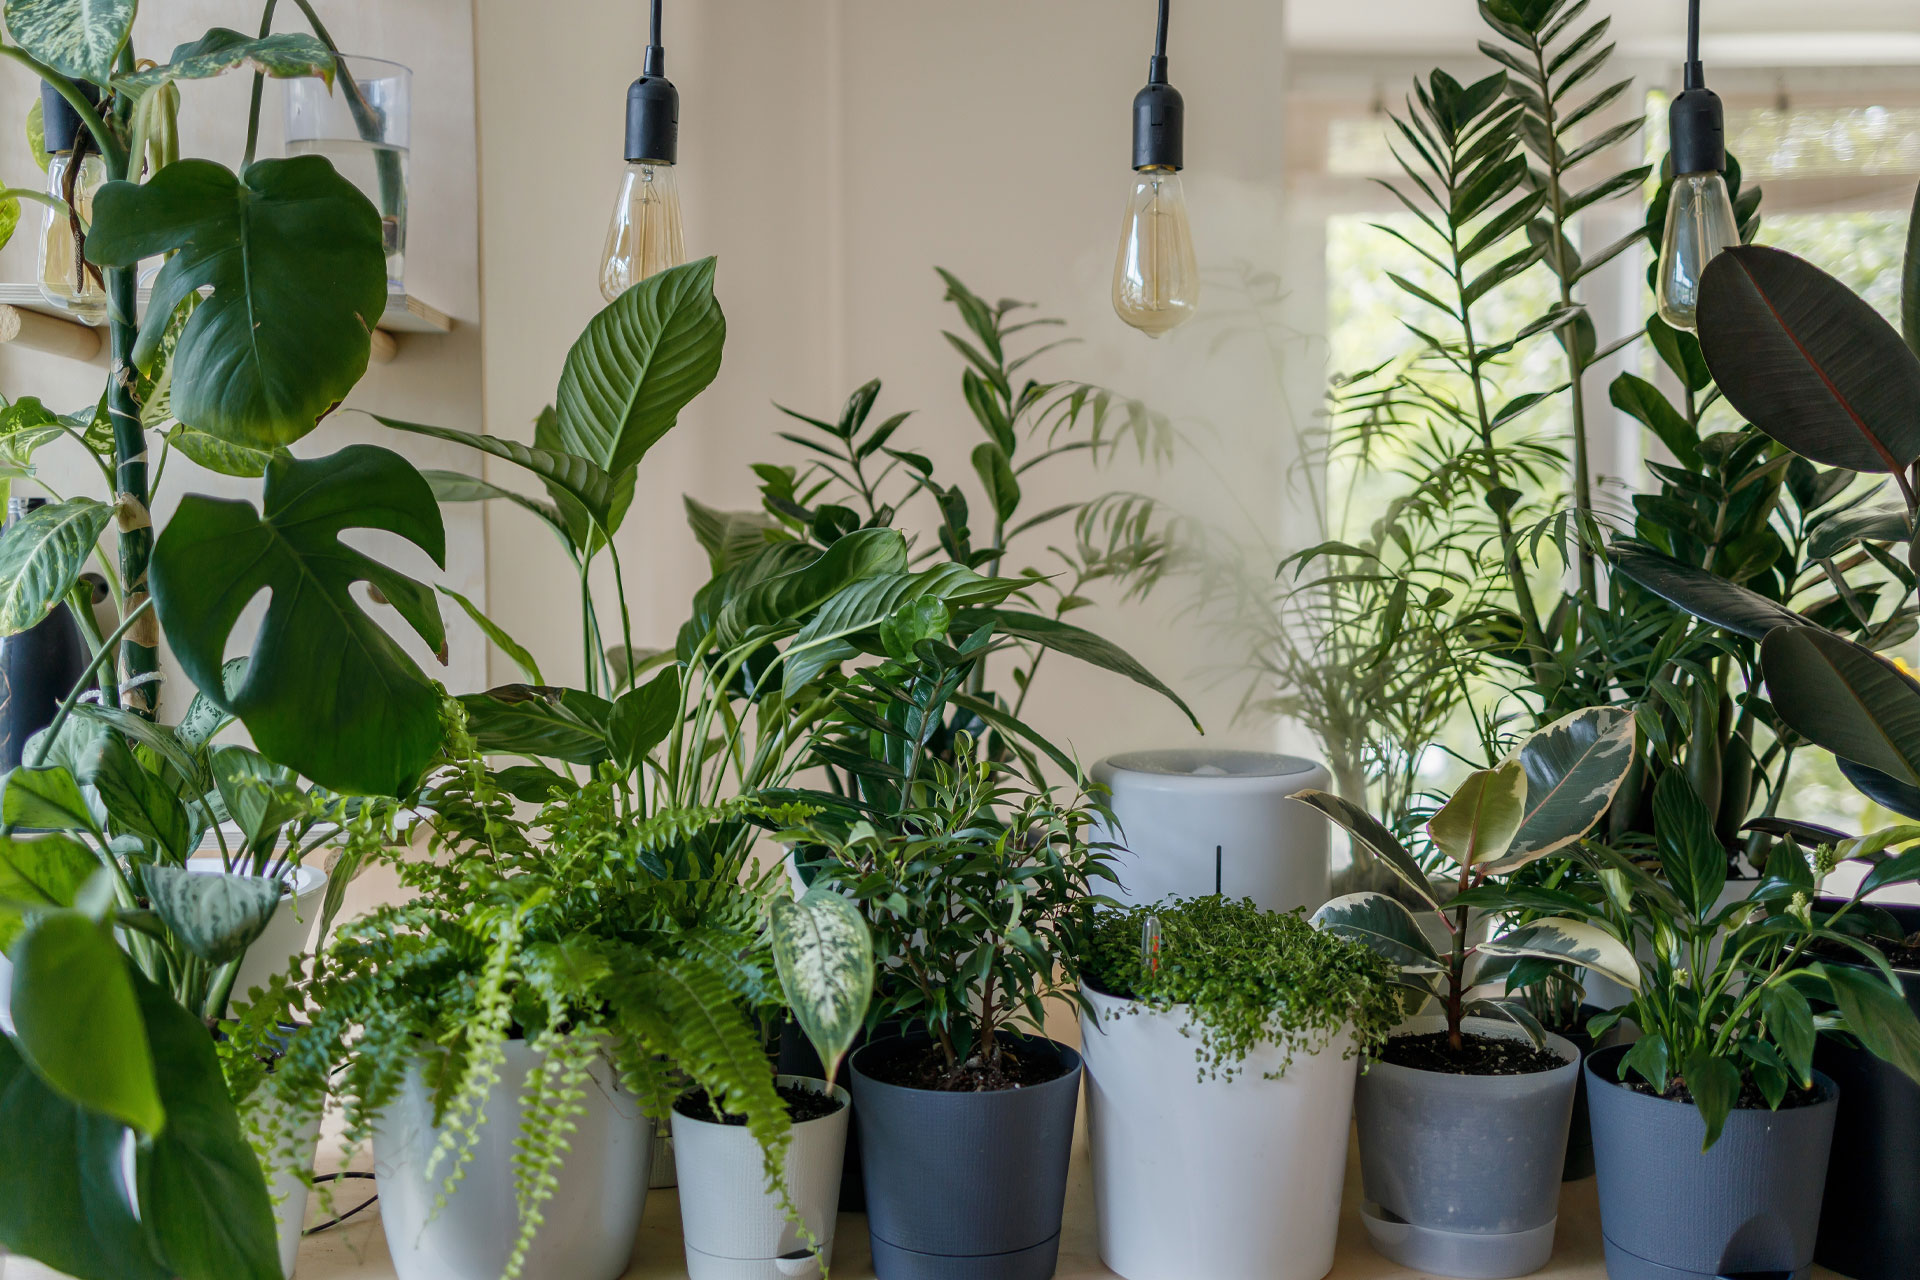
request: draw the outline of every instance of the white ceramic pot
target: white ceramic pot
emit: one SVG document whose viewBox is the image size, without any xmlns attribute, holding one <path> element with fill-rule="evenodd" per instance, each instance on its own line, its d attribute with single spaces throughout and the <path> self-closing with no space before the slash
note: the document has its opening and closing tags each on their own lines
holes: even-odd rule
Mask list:
<svg viewBox="0 0 1920 1280">
<path fill-rule="evenodd" d="M 539 1057 L 526 1042 L 515 1040 L 506 1045 L 506 1060 L 488 1097 L 463 1178 L 444 1206 L 435 1212 L 447 1170 L 445 1158 L 429 1178 L 427 1169 L 442 1132 L 434 1126 L 434 1100 L 417 1067 L 410 1069 L 398 1097 L 376 1126 L 373 1139 L 374 1169 L 386 1237 L 398 1280 L 499 1280 L 520 1227 L 512 1159 L 520 1129 L 527 1078 Z M 556 1175 L 560 1184 L 541 1210 L 544 1221 L 524 1263 L 523 1280 L 614 1280 L 626 1270 L 641 1221 L 654 1125 L 603 1058 L 595 1058 L 581 1115 Z"/>
<path fill-rule="evenodd" d="M 260 937 L 248 947 L 233 988 L 234 1002 L 240 1003 L 251 989 L 265 986 L 272 975 L 285 972 L 293 958 L 309 952 L 328 883 L 328 875 L 317 867 L 295 867 L 291 874 L 292 892 L 284 894 L 278 908 Z M 218 860 L 201 857 L 188 861 L 188 870 L 200 874 L 224 874 L 224 867 Z"/>
<path fill-rule="evenodd" d="M 254 1145 L 267 1181 L 273 1207 L 282 1272 L 290 1280 L 293 1276 L 306 1219 L 310 1189 L 302 1174 L 312 1172 L 324 1109 L 316 1107 L 306 1114 L 287 1116 L 271 1115 L 264 1108 L 281 1109 L 284 1105 L 267 1095 L 262 1087 L 240 1107 L 243 1131 Z"/>
<path fill-rule="evenodd" d="M 745 1127 L 692 1119 L 676 1110 L 671 1116 L 689 1280 L 815 1280 L 823 1274 L 821 1259 L 831 1260 L 841 1174 L 852 1102 L 846 1090 L 834 1085 L 832 1093 L 842 1104 L 836 1112 L 794 1126 L 783 1170 L 783 1183 L 809 1234 L 819 1243 L 817 1253 L 766 1186 L 761 1149 Z M 825 1093 L 829 1087 L 824 1081 L 782 1074 L 777 1083 Z"/>
<path fill-rule="evenodd" d="M 1359 1063 L 1345 1031 L 1317 1055 L 1297 1054 L 1280 1080 L 1263 1078 L 1282 1062 L 1277 1045 L 1257 1047 L 1232 1081 L 1202 1080 L 1188 1013 L 1180 1008 L 1158 1013 L 1089 989 L 1095 1016 L 1081 1015 L 1088 1125 L 1101 1259 L 1126 1280 L 1319 1280 L 1332 1268 L 1348 1150 L 1350 1113 Z"/>
<path fill-rule="evenodd" d="M 1108 787 L 1119 832 L 1101 830 L 1099 839 L 1116 841 L 1115 881 L 1100 881 L 1095 888 L 1128 904 L 1157 902 L 1169 896 L 1193 897 L 1220 893 L 1231 899 L 1250 898 L 1264 910 L 1318 909 L 1330 896 L 1330 827 L 1315 809 L 1288 798 L 1300 789 L 1330 789 L 1331 776 L 1323 766 L 1302 758 L 1248 751 L 1181 749 L 1125 753 L 1100 761 L 1093 769 L 1095 780 Z"/>
</svg>

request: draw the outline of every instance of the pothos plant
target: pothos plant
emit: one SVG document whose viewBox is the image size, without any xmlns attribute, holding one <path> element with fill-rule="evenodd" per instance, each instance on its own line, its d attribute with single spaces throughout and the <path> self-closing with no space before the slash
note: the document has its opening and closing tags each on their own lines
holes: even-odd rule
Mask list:
<svg viewBox="0 0 1920 1280">
<path fill-rule="evenodd" d="M 1509 995 L 1475 997 L 1471 990 L 1489 978 L 1488 962 L 1539 961 L 1545 966 L 1583 968 L 1635 988 L 1640 980 L 1633 955 L 1617 938 L 1587 922 L 1585 901 L 1572 891 L 1514 883 L 1513 872 L 1576 845 L 1601 821 L 1632 764 L 1635 718 L 1624 709 L 1591 707 L 1536 732 L 1494 768 L 1473 771 L 1428 823 L 1426 834 L 1454 868 L 1453 893 L 1443 896 L 1416 859 L 1385 825 L 1338 796 L 1310 789 L 1294 796 L 1324 812 L 1400 876 L 1406 888 L 1438 916 L 1448 941 L 1437 950 L 1412 912 L 1396 896 L 1366 891 L 1334 899 L 1318 910 L 1314 921 L 1330 932 L 1366 943 L 1400 969 L 1400 983 L 1413 995 L 1412 1012 L 1433 999 L 1444 1013 L 1449 1048 L 1463 1049 L 1463 1020 L 1476 1015 L 1513 1022 L 1537 1045 L 1544 1041 L 1545 1028 L 1511 989 L 1528 985 L 1508 974 Z M 1524 922 L 1476 942 L 1476 924 L 1512 913 L 1527 913 Z"/>
<path fill-rule="evenodd" d="M 595 1063 L 604 1058 L 649 1114 L 664 1115 L 684 1088 L 697 1086 L 744 1123 L 763 1149 L 769 1185 L 777 1188 L 790 1126 L 762 1046 L 767 1022 L 791 1006 L 818 1035 L 823 1059 L 842 1054 L 872 977 L 871 946 L 843 905 L 814 900 L 773 906 L 775 873 L 716 875 L 661 861 L 702 828 L 749 818 L 775 826 L 800 819 L 801 812 L 741 798 L 710 807 L 658 809 L 645 821 L 624 820 L 620 772 L 612 765 L 529 813 L 489 772 L 457 702 L 448 704 L 448 757 L 431 775 L 420 801 L 434 812 L 430 860 L 395 855 L 392 862 L 412 897 L 345 925 L 296 982 L 281 978 L 245 1015 L 254 1036 L 298 1015 L 311 1020 L 264 1085 L 289 1103 L 330 1089 L 342 1104 L 349 1148 L 363 1143 L 409 1078 L 425 1082 L 441 1134 L 428 1175 L 450 1196 L 462 1179 L 510 1040 L 523 1040 L 539 1057 L 524 1085 L 525 1104 L 514 1157 L 520 1228 L 504 1274 L 517 1277 L 553 1192 Z"/>
</svg>

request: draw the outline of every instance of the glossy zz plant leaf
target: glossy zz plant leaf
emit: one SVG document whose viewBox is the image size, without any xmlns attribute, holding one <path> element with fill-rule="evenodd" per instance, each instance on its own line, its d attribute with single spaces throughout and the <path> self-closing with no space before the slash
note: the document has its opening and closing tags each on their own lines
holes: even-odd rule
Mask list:
<svg viewBox="0 0 1920 1280">
<path fill-rule="evenodd" d="M 262 506 L 189 494 L 158 539 L 152 556 L 151 587 L 161 621 L 181 666 L 206 698 L 240 718 L 263 753 L 329 789 L 350 794 L 403 794 L 440 747 L 439 696 L 433 684 L 353 596 L 356 583 L 369 582 L 431 649 L 444 657 L 445 636 L 435 597 L 427 587 L 343 544 L 338 535 L 349 529 L 378 529 L 404 537 L 444 567 L 445 541 L 439 510 L 424 479 L 399 455 L 374 446 L 356 445 L 310 461 L 277 454 L 267 471 Z M 272 596 L 237 691 L 226 690 L 223 668 L 229 638 L 244 608 L 263 590 Z"/>
<path fill-rule="evenodd" d="M 1874 506 L 1852 508 L 1827 516 L 1814 525 L 1808 544 L 1808 557 L 1817 560 L 1832 557 L 1861 541 L 1908 543 L 1913 537 L 1911 521 L 1904 507 Z"/>
<path fill-rule="evenodd" d="M 367 197 L 320 156 L 258 161 L 240 177 L 214 162 L 194 159 L 167 165 L 145 183 L 110 182 L 96 194 L 87 256 L 101 267 L 130 267 L 153 255 L 172 253 L 158 274 L 133 357 L 144 370 L 155 358 L 177 307 L 199 290 L 212 287 L 179 334 L 170 380 L 171 412 L 182 424 L 237 444 L 265 449 L 298 441 L 341 401 L 367 369 L 373 329 L 384 311 L 388 289 L 381 217 Z"/>
<path fill-rule="evenodd" d="M 1739 246 L 1722 253 L 1703 272 L 1699 303 L 1699 331 L 1702 348 L 1719 388 L 1733 407 L 1766 434 L 1812 461 L 1864 472 L 1899 472 L 1920 457 L 1920 359 L 1873 307 L 1831 276 L 1789 253 L 1759 246 Z"/>
<path fill-rule="evenodd" d="M 1312 917 L 1312 924 L 1325 931 L 1363 944 L 1402 971 L 1425 975 L 1442 973 L 1445 967 L 1411 911 L 1395 898 L 1378 892 L 1363 892 L 1342 896 L 1323 905 Z"/>
<path fill-rule="evenodd" d="M 1807 620 L 1777 602 L 1711 573 L 1634 544 L 1614 543 L 1607 551 L 1613 570 L 1693 616 L 1754 640 L 1762 640 L 1776 628 L 1807 625 Z"/>
<path fill-rule="evenodd" d="M 1920 787 L 1920 685 L 1886 660 L 1862 646 L 1819 628 L 1784 628 L 1768 635 L 1762 646 L 1762 665 L 1773 706 L 1788 726 L 1836 755 L 1880 773 L 1907 787 Z"/>
<path fill-rule="evenodd" d="M 1553 917 L 1528 923 L 1480 944 L 1478 950 L 1481 955 L 1501 957 L 1535 957 L 1566 962 L 1605 976 L 1636 992 L 1641 984 L 1640 968 L 1631 951 L 1614 935 L 1592 924 L 1564 917 Z"/>
<path fill-rule="evenodd" d="M 1503 874 L 1578 840 L 1605 814 L 1635 762 L 1635 720 L 1632 713 L 1619 708 L 1601 707 L 1577 711 L 1532 734 L 1515 753 L 1528 779 L 1522 823 L 1506 853 L 1487 867 L 1488 874 Z"/>
<path fill-rule="evenodd" d="M 776 898 L 771 908 L 772 946 L 776 967 L 789 1008 L 823 1063 L 827 1081 L 832 1084 L 841 1060 L 860 1032 L 872 992 L 874 969 L 873 943 L 865 920 L 850 900 L 825 886 L 812 889 L 799 899 Z"/>
<path fill-rule="evenodd" d="M 1315 808 L 1350 834 L 1398 875 L 1402 882 L 1435 910 L 1439 910 L 1439 903 L 1425 873 L 1404 846 L 1386 827 L 1360 807 L 1335 794 L 1307 788 L 1289 797 Z"/>
<path fill-rule="evenodd" d="M 113 507 L 90 498 L 76 498 L 33 509 L 0 535 L 0 636 L 13 636 L 41 622 L 65 597 L 96 548 L 97 542 L 112 518 Z"/>
<path fill-rule="evenodd" d="M 16 43 L 66 77 L 107 84 L 120 50 L 128 38 L 135 16 L 136 0 L 6 0 L 4 10 L 6 25 Z"/>
<path fill-rule="evenodd" d="M 155 1075 L 155 1059 L 138 1007 L 129 966 L 109 926 L 72 909 L 43 915 L 25 930 L 12 950 L 11 1010 L 19 1049 L 42 1080 L 67 1099 L 152 1136 L 168 1122 Z"/>
<path fill-rule="evenodd" d="M 265 929 L 278 907 L 283 891 L 279 881 L 256 876 L 197 873 L 178 866 L 150 864 L 142 868 L 142 881 L 156 913 L 189 951 L 215 966 L 241 957 Z"/>
<path fill-rule="evenodd" d="M 1463 867 L 1483 867 L 1493 864 L 1507 852 L 1524 818 L 1528 786 L 1527 775 L 1518 760 L 1507 760 L 1492 769 L 1477 770 L 1468 777 L 1427 824 L 1428 835 L 1447 857 Z"/>
<path fill-rule="evenodd" d="M 285 33 L 256 37 L 218 26 L 207 31 L 199 40 L 175 47 L 168 63 L 117 79 L 117 84 L 144 89 L 183 79 L 204 79 L 242 68 L 274 78 L 319 77 L 332 87 L 336 63 L 332 53 L 321 40 L 307 33 Z"/>
<path fill-rule="evenodd" d="M 616 475 L 632 467 L 676 424 L 678 413 L 714 380 L 720 367 L 726 324 L 713 290 L 716 260 L 711 257 L 658 273 L 634 285 L 595 316 L 567 356 L 555 403 L 559 441 L 565 449 Z"/>
</svg>

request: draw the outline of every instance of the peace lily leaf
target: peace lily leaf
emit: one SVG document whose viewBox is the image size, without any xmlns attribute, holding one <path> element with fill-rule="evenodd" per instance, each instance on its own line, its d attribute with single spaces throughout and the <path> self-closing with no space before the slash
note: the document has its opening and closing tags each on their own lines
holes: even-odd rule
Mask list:
<svg viewBox="0 0 1920 1280">
<path fill-rule="evenodd" d="M 1348 832 L 1369 851 L 1378 857 L 1430 906 L 1437 910 L 1440 905 L 1424 871 L 1396 837 L 1379 821 L 1351 802 L 1335 794 L 1307 788 L 1292 794 L 1290 798 L 1312 806 Z"/>
<path fill-rule="evenodd" d="M 22 934 L 9 954 L 14 966 L 11 997 L 17 1045 L 39 1076 L 62 1096 L 152 1135 L 166 1124 L 152 1057 L 126 961 L 109 928 L 76 911 L 62 910 L 39 917 Z"/>
<path fill-rule="evenodd" d="M 563 538 L 563 543 L 570 546 L 559 510 L 553 505 L 464 473 L 445 470 L 429 469 L 421 471 L 440 503 L 457 503 L 504 499 L 528 511 L 552 527 Z"/>
<path fill-rule="evenodd" d="M 893 529 L 867 529 L 846 536 L 804 564 L 784 572 L 746 582 L 726 600 L 716 619 L 720 648 L 730 649 L 757 627 L 790 625 L 812 614 L 849 585 L 884 575 L 902 575 L 907 569 L 907 549 L 904 537 Z M 868 625 L 875 625 L 892 607 L 882 610 Z M 742 568 L 762 563 L 758 558 Z"/>
<path fill-rule="evenodd" d="M 720 367 L 726 323 L 713 293 L 715 259 L 710 257 L 655 274 L 633 286 L 594 317 L 567 356 L 555 403 L 559 441 L 568 452 L 589 459 L 611 474 L 632 467 L 676 424 L 678 412 L 712 382 Z"/>
<path fill-rule="evenodd" d="M 1762 664 L 1774 706 L 1787 725 L 1836 755 L 1873 769 L 1906 786 L 1920 786 L 1920 685 L 1869 649 L 1812 626 L 1780 629 L 1768 635 L 1762 646 Z"/>
<path fill-rule="evenodd" d="M 98 539 L 112 519 L 113 507 L 93 499 L 78 498 L 43 506 L 27 513 L 0 537 L 0 636 L 15 635 L 41 622 L 66 596 L 96 548 Z"/>
<path fill-rule="evenodd" d="M 614 760 L 629 772 L 637 771 L 649 753 L 668 737 L 682 712 L 682 690 L 678 668 L 668 668 L 644 686 L 627 691 L 614 703 L 607 721 L 607 736 Z"/>
<path fill-rule="evenodd" d="M 1506 854 L 1485 868 L 1489 874 L 1503 874 L 1580 839 L 1606 813 L 1635 760 L 1635 720 L 1631 712 L 1605 706 L 1577 711 L 1532 734 L 1516 753 L 1527 777 L 1526 804 L 1521 824 Z"/>
<path fill-rule="evenodd" d="M 518 465 L 540 477 L 557 496 L 563 495 L 578 505 L 590 522 L 602 529 L 618 528 L 613 516 L 617 487 L 614 477 L 588 459 L 493 436 L 414 423 L 373 415 L 381 424 L 393 429 L 461 444 Z M 517 497 L 502 490 L 497 496 Z M 544 519 L 549 513 L 538 509 Z"/>
<path fill-rule="evenodd" d="M 1630 950 L 1614 935 L 1594 925 L 1564 917 L 1552 917 L 1525 924 L 1480 944 L 1477 951 L 1484 956 L 1509 957 L 1529 956 L 1564 961 L 1603 975 L 1631 990 L 1639 990 L 1641 979 L 1639 966 Z"/>
<path fill-rule="evenodd" d="M 873 943 L 865 920 L 849 899 L 821 886 L 797 900 L 776 897 L 771 910 L 773 955 L 784 993 L 797 1022 L 819 1055 L 829 1085 L 833 1082 L 840 1062 L 861 1030 L 871 995 L 874 972 Z"/>
<path fill-rule="evenodd" d="M 244 834 L 251 849 L 270 848 L 276 843 L 279 831 L 306 811 L 293 771 L 244 746 L 229 745 L 216 748 L 210 754 L 211 773 L 227 812 Z"/>
<path fill-rule="evenodd" d="M 1607 551 L 1614 570 L 1688 613 L 1750 639 L 1761 640 L 1774 628 L 1807 625 L 1807 619 L 1774 601 L 1704 570 L 1672 559 L 1649 549 L 1630 544 L 1614 543 Z"/>
<path fill-rule="evenodd" d="M 273 1209 L 256 1157 L 243 1132 L 204 1024 L 136 972 L 132 978 L 155 1058 L 168 1066 L 159 1083 L 169 1123 L 138 1162 L 138 1200 L 155 1244 L 172 1274 L 183 1280 L 282 1280 Z"/>
<path fill-rule="evenodd" d="M 460 698 L 468 714 L 470 729 L 483 752 L 558 759 L 592 767 L 608 758 L 607 728 L 613 707 L 605 700 L 577 690 L 541 686 L 509 685 Z"/>
<path fill-rule="evenodd" d="M 1730 1061 L 1702 1051 L 1688 1056 L 1681 1065 L 1689 1091 L 1704 1123 L 1703 1151 L 1709 1149 L 1717 1140 L 1739 1094 L 1742 1082 L 1739 1069 Z"/>
<path fill-rule="evenodd" d="M 58 909 L 73 907 L 81 890 L 101 864 L 82 843 L 61 833 L 39 836 L 0 836 L 0 955 L 10 950 L 26 922 L 23 910 Z"/>
<path fill-rule="evenodd" d="M 32 1212 L 0 1214 L 0 1246 L 41 1261 L 78 1280 L 170 1280 L 170 1273 L 154 1258 L 145 1230 L 134 1214 L 122 1172 L 127 1128 L 52 1091 L 24 1061 L 9 1038 L 0 1035 L 0 1199 L 11 1205 L 32 1205 Z"/>
<path fill-rule="evenodd" d="M 719 574 L 746 560 L 769 543 L 789 536 L 775 521 L 759 511 L 728 512 L 709 507 L 688 496 L 682 495 L 689 525 L 701 547 L 708 555 L 712 573 Z"/>
<path fill-rule="evenodd" d="M 170 392 L 174 417 L 198 430 L 244 446 L 271 447 L 300 440 L 350 391 L 367 369 L 372 331 L 386 307 L 387 277 L 381 220 L 371 201 L 320 156 L 258 161 L 241 177 L 211 161 L 192 159 L 169 164 L 145 183 L 109 182 L 96 194 L 87 256 L 99 266 L 129 267 L 153 255 L 173 252 L 157 276 L 133 357 L 142 369 L 150 368 L 178 305 L 201 289 L 212 286 L 181 332 L 173 358 Z"/>
<path fill-rule="evenodd" d="M 906 606 L 919 600 L 937 600 L 949 608 L 998 601 L 1025 585 L 1022 580 L 986 578 L 960 565 L 945 562 L 918 573 L 886 572 L 855 581 L 826 600 L 785 651 L 783 686 L 789 697 L 823 670 L 853 653 L 843 640 L 879 627 Z"/>
<path fill-rule="evenodd" d="M 1889 987 L 1886 981 L 1868 972 L 1838 964 L 1815 963 L 1807 967 L 1826 979 L 1848 1029 L 1870 1051 L 1914 1080 L 1920 1080 L 1920 1024 L 1901 993 Z"/>
<path fill-rule="evenodd" d="M 1342 896 L 1323 905 L 1312 917 L 1312 924 L 1326 931 L 1361 943 L 1402 970 L 1424 974 L 1440 974 L 1445 968 L 1412 913 L 1396 899 L 1383 893 L 1365 892 Z"/>
<path fill-rule="evenodd" d="M 1664 876 L 1687 911 L 1697 920 L 1704 920 L 1713 909 L 1727 877 L 1728 858 L 1714 833 L 1712 817 L 1682 771 L 1669 768 L 1656 784 L 1654 796 L 1656 839 Z"/>
<path fill-rule="evenodd" d="M 101 815 L 81 791 L 73 776 L 65 767 L 20 767 L 5 775 L 4 789 L 0 791 L 0 819 L 10 826 L 56 830 L 100 830 Z"/>
<path fill-rule="evenodd" d="M 203 695 L 244 722 L 261 752 L 330 789 L 348 794 L 400 794 L 417 778 L 440 746 L 439 698 L 434 686 L 351 594 L 356 582 L 368 581 L 434 651 L 443 653 L 445 636 L 432 591 L 342 543 L 337 535 L 349 528 L 380 529 L 405 537 L 444 567 L 445 541 L 438 506 L 418 473 L 398 455 L 375 446 L 355 445 L 325 457 L 303 461 L 281 452 L 269 464 L 260 511 L 247 502 L 188 495 L 154 545 L 150 581 L 159 616 L 178 660 Z M 230 635 L 248 601 L 265 589 L 272 597 L 237 692 L 227 693 L 223 665 Z"/>
<path fill-rule="evenodd" d="M 637 464 L 611 475 L 605 511 L 597 515 L 579 503 L 561 486 L 550 480 L 542 480 L 560 516 L 567 538 L 578 556 L 591 556 L 604 549 L 608 537 L 618 530 L 632 501 L 637 482 Z M 533 447 L 567 458 L 575 457 L 561 436 L 556 411 L 548 405 L 535 418 Z M 582 457 L 581 463 L 592 466 Z"/>
<path fill-rule="evenodd" d="M 537 685 L 544 684 L 537 662 L 530 653 L 464 595 L 444 586 L 438 586 L 440 593 L 455 601 L 489 640 L 512 660 L 531 683 Z"/>
<path fill-rule="evenodd" d="M 1713 260 L 1701 276 L 1699 334 L 1705 358 L 1729 403 L 1759 429 L 1811 461 L 1866 472 L 1896 472 L 1920 458 L 1920 359 L 1871 305 L 1819 268 L 1782 250 L 1738 245 Z"/>
<path fill-rule="evenodd" d="M 182 79 L 204 79 L 242 68 L 275 78 L 318 77 L 332 85 L 336 63 L 327 46 L 314 36 L 303 33 L 276 34 L 257 38 L 229 29 L 215 27 L 196 42 L 176 46 L 168 63 L 117 79 L 117 84 L 144 89 Z"/>
<path fill-rule="evenodd" d="M 266 928 L 282 900 L 282 885 L 278 880 L 255 876 L 199 873 L 177 866 L 149 864 L 142 868 L 143 884 L 157 914 L 193 954 L 216 966 L 241 957 Z"/>
<path fill-rule="evenodd" d="M 1012 610 L 992 609 L 973 611 L 962 615 L 956 629 L 963 630 L 977 619 L 990 622 L 997 633 L 1037 644 L 1123 676 L 1165 697 L 1181 710 L 1198 731 L 1203 728 L 1188 704 L 1140 663 L 1117 645 L 1094 633 L 1057 619 Z"/>
<path fill-rule="evenodd" d="M 104 84 L 110 79 L 118 53 L 127 40 L 135 15 L 135 0 L 5 0 L 4 13 L 7 26 L 16 43 L 66 77 Z"/>
<path fill-rule="evenodd" d="M 1427 832 L 1439 849 L 1461 866 L 1480 866 L 1495 862 L 1509 849 L 1524 816 L 1528 785 L 1527 775 L 1518 760 L 1508 760 L 1492 769 L 1474 771 L 1456 791 L 1450 801 L 1428 822 Z"/>
</svg>

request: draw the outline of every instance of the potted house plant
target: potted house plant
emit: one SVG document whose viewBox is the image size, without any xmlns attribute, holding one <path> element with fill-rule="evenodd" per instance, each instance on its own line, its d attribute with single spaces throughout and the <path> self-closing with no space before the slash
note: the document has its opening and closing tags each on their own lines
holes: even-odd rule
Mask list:
<svg viewBox="0 0 1920 1280">
<path fill-rule="evenodd" d="M 861 915 L 845 898 L 824 888 L 810 891 L 796 900 L 774 893 L 771 920 L 773 953 L 784 989 L 806 993 L 791 1010 L 822 1063 L 824 1079 L 778 1074 L 775 1082 L 792 1124 L 792 1134 L 778 1179 L 762 1187 L 763 1156 L 740 1118 L 726 1113 L 704 1092 L 691 1092 L 676 1101 L 672 1116 L 684 1241 L 691 1280 L 809 1280 L 823 1274 L 832 1253 L 851 1107 L 848 1091 L 834 1082 L 840 1063 L 861 1027 L 873 987 L 872 943 Z"/>
<path fill-rule="evenodd" d="M 1045 1280 L 1055 1269 L 1081 1068 L 1080 1054 L 1042 1034 L 1046 1001 L 1069 996 L 1073 958 L 1081 952 L 1093 908 L 1087 885 L 1104 866 L 1105 853 L 1087 840 L 1094 812 L 1083 800 L 1068 800 L 1014 765 L 984 759 L 972 738 L 962 732 L 951 744 L 952 759 L 908 757 L 898 779 L 902 802 L 881 822 L 824 815 L 782 832 L 782 839 L 806 850 L 814 884 L 848 896 L 868 921 L 883 978 L 867 1022 L 900 1021 L 909 1034 L 871 1042 L 852 1056 L 851 1071 L 876 1272 L 885 1280 L 940 1276 Z"/>
<path fill-rule="evenodd" d="M 1377 1050 L 1400 1016 L 1395 969 L 1358 943 L 1311 928 L 1301 916 L 1210 896 L 1101 914 L 1079 959 L 1089 1135 L 1102 1261 L 1127 1280 L 1171 1280 L 1200 1274 L 1215 1280 L 1319 1280 L 1332 1266 L 1347 1159 L 1351 1102 L 1360 1054 Z"/>
<path fill-rule="evenodd" d="M 1629 984 L 1638 981 L 1631 956 L 1615 938 L 1567 912 L 1581 905 L 1579 897 L 1511 888 L 1501 877 L 1578 841 L 1604 814 L 1632 762 L 1633 717 L 1615 708 L 1595 708 L 1573 714 L 1531 736 L 1499 767 L 1473 772 L 1428 824 L 1428 835 L 1457 869 L 1457 893 L 1442 906 L 1417 861 L 1379 822 L 1333 795 L 1304 792 L 1302 796 L 1347 829 L 1441 915 L 1452 943 L 1443 954 L 1429 942 L 1415 915 L 1396 898 L 1376 892 L 1348 895 L 1328 903 L 1314 918 L 1329 931 L 1365 942 L 1396 965 L 1418 1004 L 1437 1001 L 1442 1015 L 1410 1019 L 1388 1040 L 1361 1078 L 1356 1098 L 1368 1236 L 1376 1249 L 1401 1264 L 1446 1275 L 1487 1278 L 1524 1275 L 1544 1265 L 1552 1252 L 1560 1183 L 1580 1054 L 1572 1044 L 1545 1031 L 1516 998 L 1472 994 L 1484 961 L 1524 958 L 1584 966 Z M 1475 911 L 1497 914 L 1545 903 L 1558 912 L 1479 941 L 1469 933 Z"/>
</svg>

